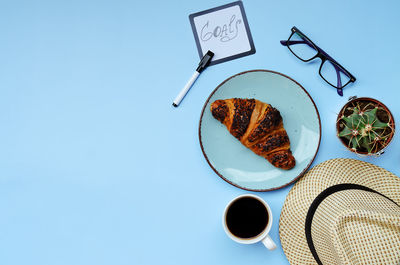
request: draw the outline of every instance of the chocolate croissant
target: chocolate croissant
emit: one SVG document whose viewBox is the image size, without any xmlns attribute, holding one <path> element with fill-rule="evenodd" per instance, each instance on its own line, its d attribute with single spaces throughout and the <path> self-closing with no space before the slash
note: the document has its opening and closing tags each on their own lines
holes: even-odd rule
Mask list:
<svg viewBox="0 0 400 265">
<path fill-rule="evenodd" d="M 228 131 L 244 145 L 249 148 L 255 153 L 267 159 L 273 166 L 283 169 L 292 169 L 295 165 L 295 159 L 292 154 L 290 148 L 290 143 L 289 138 L 283 126 L 283 121 L 279 111 L 270 105 L 255 99 L 249 99 L 231 98 L 233 99 L 217 100 L 211 104 L 211 111 L 213 116 L 227 127 Z"/>
</svg>

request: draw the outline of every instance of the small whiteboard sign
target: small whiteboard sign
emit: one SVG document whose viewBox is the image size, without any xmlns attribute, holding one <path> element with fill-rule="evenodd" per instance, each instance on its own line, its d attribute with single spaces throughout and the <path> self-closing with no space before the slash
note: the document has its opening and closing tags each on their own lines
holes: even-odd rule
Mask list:
<svg viewBox="0 0 400 265">
<path fill-rule="evenodd" d="M 200 12 L 189 15 L 189 19 L 191 24 L 197 47 L 200 59 L 209 50 L 213 51 L 214 55 L 210 65 L 212 65 L 256 53 L 243 5 L 242 1 L 238 1 Z"/>
</svg>

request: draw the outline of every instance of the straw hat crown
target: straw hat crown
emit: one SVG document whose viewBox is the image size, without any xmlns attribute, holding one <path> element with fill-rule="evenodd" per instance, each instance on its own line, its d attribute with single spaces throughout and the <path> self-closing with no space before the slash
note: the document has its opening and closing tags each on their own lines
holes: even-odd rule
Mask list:
<svg viewBox="0 0 400 265">
<path fill-rule="evenodd" d="M 321 264 L 399 264 L 400 258 L 400 206 L 384 196 L 374 191 L 355 185 L 345 184 L 333 186 L 324 191 L 321 197 L 317 198 L 310 208 L 306 218 L 305 231 L 308 244 L 313 255 L 317 262 Z"/>
<path fill-rule="evenodd" d="M 317 165 L 308 172 L 293 186 L 286 199 L 282 209 L 279 227 L 280 240 L 285 254 L 291 264 L 301 265 L 320 264 L 328 265 L 341 264 L 357 265 L 359 264 L 400 265 L 400 178 L 384 169 L 369 163 L 352 159 L 332 159 Z"/>
</svg>

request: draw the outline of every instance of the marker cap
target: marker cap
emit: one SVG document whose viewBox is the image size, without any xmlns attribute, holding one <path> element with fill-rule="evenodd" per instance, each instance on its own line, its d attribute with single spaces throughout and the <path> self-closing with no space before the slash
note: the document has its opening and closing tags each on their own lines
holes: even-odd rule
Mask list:
<svg viewBox="0 0 400 265">
<path fill-rule="evenodd" d="M 202 58 L 196 70 L 196 71 L 200 73 L 210 64 L 212 57 L 213 59 L 214 53 L 209 50 Z"/>
</svg>

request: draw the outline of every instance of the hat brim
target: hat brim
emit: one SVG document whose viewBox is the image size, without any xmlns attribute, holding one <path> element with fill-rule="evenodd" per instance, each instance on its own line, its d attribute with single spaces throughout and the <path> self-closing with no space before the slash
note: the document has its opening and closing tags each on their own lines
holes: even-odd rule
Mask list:
<svg viewBox="0 0 400 265">
<path fill-rule="evenodd" d="M 305 233 L 305 222 L 307 213 L 311 204 L 318 195 L 327 188 L 337 184 L 350 183 L 364 186 L 374 190 L 382 194 L 391 199 L 398 204 L 400 204 L 400 178 L 388 171 L 384 169 L 369 163 L 352 159 L 333 159 L 324 162 L 314 167 L 303 176 L 293 187 L 286 198 L 281 212 L 279 224 L 279 232 L 281 244 L 284 252 L 290 264 L 302 265 L 303 264 L 317 264 L 308 246 Z"/>
</svg>

